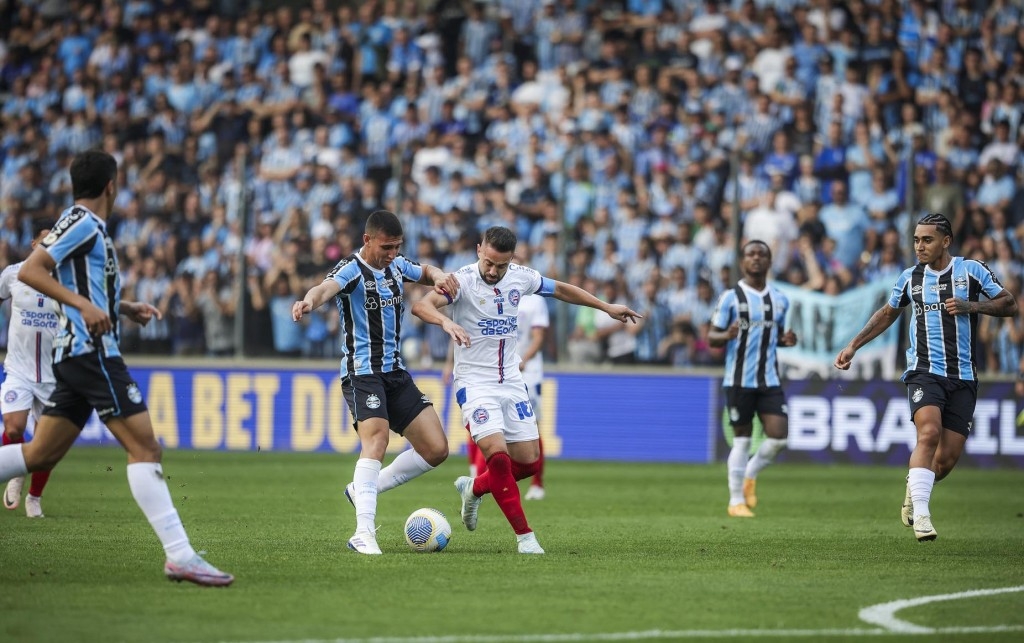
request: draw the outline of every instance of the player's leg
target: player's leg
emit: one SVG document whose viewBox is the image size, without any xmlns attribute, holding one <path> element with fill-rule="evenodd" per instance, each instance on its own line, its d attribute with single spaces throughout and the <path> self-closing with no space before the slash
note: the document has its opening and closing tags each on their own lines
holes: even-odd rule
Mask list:
<svg viewBox="0 0 1024 643">
<path fill-rule="evenodd" d="M 529 488 L 524 496 L 525 500 L 540 500 L 544 498 L 546 494 L 543 481 L 544 463 L 545 465 L 543 446 L 543 440 L 539 438 L 538 442 L 539 456 L 536 462 L 536 472 L 533 476 Z M 536 418 L 541 406 L 541 385 L 537 384 L 532 388 L 530 399 Z"/>
<path fill-rule="evenodd" d="M 25 501 L 26 516 L 33 518 L 44 516 L 41 504 L 42 495 L 52 473 L 52 469 L 34 471 L 31 476 L 31 481 Z M 45 408 L 45 402 L 49 400 L 54 391 L 54 384 L 37 384 L 33 396 L 31 415 L 37 425 Z"/>
<path fill-rule="evenodd" d="M 778 453 L 786 446 L 788 435 L 788 411 L 781 387 L 776 387 L 758 395 L 757 410 L 765 436 L 754 455 L 747 461 L 743 484 L 743 494 L 746 505 L 751 509 L 757 506 L 756 482 L 758 474 L 766 467 L 773 462 Z"/>
<path fill-rule="evenodd" d="M 913 374 L 906 378 L 912 418 L 916 428 L 917 441 L 910 457 L 907 482 L 913 507 L 913 528 L 918 541 L 934 540 L 937 535 L 931 522 L 929 503 L 935 479 L 933 463 L 943 430 L 943 410 L 947 403 L 947 392 L 944 385 L 948 380 L 927 374 Z"/>
<path fill-rule="evenodd" d="M 470 477 L 475 477 L 482 474 L 486 471 L 486 461 L 481 451 L 470 435 L 470 438 L 467 443 L 467 456 L 469 463 L 470 473 Z M 469 432 L 469 425 L 465 425 L 465 430 Z"/>
<path fill-rule="evenodd" d="M 24 443 L 24 434 L 29 414 L 29 408 L 19 410 L 3 410 L 3 425 L 2 446 Z M 16 476 L 7 483 L 3 496 L 3 506 L 9 510 L 17 509 L 20 505 L 25 476 Z M 0 391 L 0 395 L 6 396 L 6 392 Z"/>
<path fill-rule="evenodd" d="M 387 397 L 383 381 L 379 375 L 364 375 L 344 379 L 342 383 L 343 393 L 350 409 L 360 441 L 360 454 L 354 469 L 352 484 L 345 490 L 356 510 L 356 529 L 347 546 L 360 554 L 381 554 L 375 538 L 375 521 L 377 505 L 378 481 L 389 440 L 390 424 L 387 414 Z"/>
<path fill-rule="evenodd" d="M 403 451 L 386 467 L 381 470 L 378 479 L 378 494 L 399 486 L 439 466 L 448 457 L 448 441 L 438 416 L 431 402 L 415 385 L 410 375 L 404 371 L 396 371 L 387 375 L 391 383 L 387 390 L 388 412 L 394 430 L 408 440 L 413 448 Z"/>
<path fill-rule="evenodd" d="M 743 493 L 743 482 L 748 461 L 753 427 L 753 418 L 754 410 L 753 397 L 737 386 L 724 388 L 727 410 L 733 433 L 733 443 L 727 459 L 727 479 L 729 494 L 728 516 L 737 517 L 751 517 L 755 516 L 747 505 Z"/>
<path fill-rule="evenodd" d="M 935 474 L 935 482 L 942 480 L 953 470 L 963 452 L 967 438 L 971 430 L 977 398 L 977 383 L 965 381 L 951 382 L 949 384 L 951 389 L 948 395 L 948 401 L 942 412 L 942 424 L 944 429 L 941 433 L 938 445 L 934 454 L 931 467 Z"/>
</svg>

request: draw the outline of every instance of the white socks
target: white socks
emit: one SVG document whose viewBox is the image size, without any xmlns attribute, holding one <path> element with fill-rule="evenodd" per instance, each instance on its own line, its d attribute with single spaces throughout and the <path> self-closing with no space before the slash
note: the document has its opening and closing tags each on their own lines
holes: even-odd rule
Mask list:
<svg viewBox="0 0 1024 643">
<path fill-rule="evenodd" d="M 135 500 L 146 517 L 163 545 L 168 560 L 181 565 L 191 559 L 196 553 L 191 546 L 178 514 L 174 506 L 159 463 L 142 462 L 127 465 L 127 476 L 130 489 Z"/>
<path fill-rule="evenodd" d="M 377 482 L 377 493 L 379 494 L 401 485 L 433 469 L 414 449 L 407 449 L 401 453 L 386 467 L 380 471 Z"/>
<path fill-rule="evenodd" d="M 788 440 L 784 439 L 765 438 L 760 445 L 757 451 L 747 464 L 745 475 L 746 478 L 756 479 L 758 473 L 774 460 L 775 456 L 786 446 Z"/>
<path fill-rule="evenodd" d="M 909 469 L 908 484 L 914 508 L 914 516 L 924 515 L 925 516 L 930 516 L 929 502 L 935 479 L 935 473 L 927 468 L 914 467 Z"/>
<path fill-rule="evenodd" d="M 748 462 L 751 437 L 734 437 L 732 448 L 727 459 L 728 475 L 728 485 L 730 496 L 729 506 L 746 503 L 742 491 L 743 480 Z"/>
<path fill-rule="evenodd" d="M 355 492 L 354 502 L 357 520 L 357 531 L 368 531 L 375 534 L 375 519 L 378 490 L 378 478 L 381 471 L 381 462 L 371 458 L 361 458 L 357 460 L 354 472 L 353 481 Z"/>
<path fill-rule="evenodd" d="M 0 447 L 0 484 L 17 477 L 23 476 L 27 474 L 27 467 L 23 455 L 21 442 Z"/>
</svg>

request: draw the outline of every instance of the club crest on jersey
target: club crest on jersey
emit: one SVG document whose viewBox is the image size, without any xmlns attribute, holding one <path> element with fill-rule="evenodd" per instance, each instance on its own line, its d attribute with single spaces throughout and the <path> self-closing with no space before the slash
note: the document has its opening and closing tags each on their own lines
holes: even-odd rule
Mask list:
<svg viewBox="0 0 1024 643">
<path fill-rule="evenodd" d="M 912 395 L 912 400 L 915 404 L 919 402 L 923 399 L 924 393 L 923 388 L 916 388 Z"/>
<path fill-rule="evenodd" d="M 367 396 L 365 402 L 365 406 L 370 409 L 376 409 L 380 407 L 381 401 L 379 397 L 372 393 Z"/>
<path fill-rule="evenodd" d="M 14 402 L 17 399 L 18 395 L 17 391 L 13 390 L 6 391 L 4 398 L 5 402 L 10 403 Z"/>
<path fill-rule="evenodd" d="M 41 307 L 39 308 L 45 307 L 46 300 L 45 296 L 39 293 L 37 293 L 37 307 Z"/>
<path fill-rule="evenodd" d="M 142 401 L 142 394 L 139 388 L 135 383 L 131 383 L 127 389 L 127 397 L 132 403 L 137 404 Z"/>
<path fill-rule="evenodd" d="M 521 299 L 521 292 L 517 289 L 511 289 L 508 294 L 508 302 L 514 306 L 518 306 Z"/>
<path fill-rule="evenodd" d="M 487 411 L 483 408 L 479 408 L 472 412 L 472 418 L 474 422 L 479 425 L 486 423 L 489 419 L 489 415 Z"/>
<path fill-rule="evenodd" d="M 968 285 L 968 281 L 967 276 L 959 275 L 954 278 L 954 288 L 958 290 L 963 290 L 967 289 Z"/>
</svg>

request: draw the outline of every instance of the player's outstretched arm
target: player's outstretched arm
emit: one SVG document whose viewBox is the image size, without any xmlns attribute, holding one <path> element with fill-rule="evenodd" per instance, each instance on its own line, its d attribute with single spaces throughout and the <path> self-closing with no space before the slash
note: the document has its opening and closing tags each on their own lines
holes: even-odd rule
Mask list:
<svg viewBox="0 0 1024 643">
<path fill-rule="evenodd" d="M 435 292 L 431 292 L 412 306 L 412 313 L 424 322 L 440 326 L 453 340 L 457 345 L 469 347 L 470 343 L 469 333 L 444 314 L 439 309 L 449 304 L 449 298 Z"/>
<path fill-rule="evenodd" d="M 578 305 L 585 305 L 603 311 L 613 318 L 624 323 L 628 320 L 635 322 L 643 316 L 624 305 L 605 302 L 588 292 L 574 285 L 559 281 L 555 281 L 555 289 L 553 295 L 556 299 Z"/>
<path fill-rule="evenodd" d="M 900 315 L 901 309 L 892 307 L 886 303 L 874 313 L 865 326 L 837 356 L 833 365 L 840 370 L 848 370 L 851 364 L 856 351 L 868 343 L 887 329 Z"/>
<path fill-rule="evenodd" d="M 447 294 L 454 298 L 458 291 L 459 287 L 459 283 L 454 273 L 446 273 L 441 269 L 431 265 L 423 264 L 422 267 L 423 271 L 420 279 L 417 283 L 434 287 L 434 292 L 441 295 Z"/>
<path fill-rule="evenodd" d="M 339 293 L 341 289 L 340 284 L 332 279 L 327 279 L 309 290 L 302 300 L 297 301 L 293 304 L 292 311 L 293 321 L 299 322 L 304 315 L 319 307 Z"/>
<path fill-rule="evenodd" d="M 946 312 L 953 315 L 964 314 L 983 314 L 995 317 L 1010 317 L 1016 315 L 1018 311 L 1018 306 L 1014 297 L 1008 290 L 1002 289 L 993 299 L 974 301 L 968 301 L 961 298 L 950 298 L 945 301 Z"/>
<path fill-rule="evenodd" d="M 156 307 L 148 303 L 131 301 L 121 301 L 119 307 L 118 313 L 124 315 L 133 321 L 143 326 L 147 325 L 152 318 L 160 319 L 164 318 L 162 312 Z"/>
<path fill-rule="evenodd" d="M 61 285 L 52 274 L 57 262 L 45 249 L 40 246 L 35 248 L 23 264 L 18 274 L 18 279 L 39 292 L 62 304 L 73 307 L 80 311 L 84 323 L 89 332 L 95 335 L 102 335 L 113 329 L 113 323 L 108 314 L 86 298 Z"/>
</svg>

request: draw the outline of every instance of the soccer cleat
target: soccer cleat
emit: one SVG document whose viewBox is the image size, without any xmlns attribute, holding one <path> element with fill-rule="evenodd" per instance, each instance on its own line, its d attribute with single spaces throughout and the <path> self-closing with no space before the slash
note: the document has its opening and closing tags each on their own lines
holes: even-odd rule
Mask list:
<svg viewBox="0 0 1024 643">
<path fill-rule="evenodd" d="M 21 495 L 25 479 L 23 475 L 10 480 L 7 485 L 3 497 L 3 504 L 6 509 L 13 510 L 19 507 L 21 499 Z"/>
<path fill-rule="evenodd" d="M 913 506 L 913 502 L 910 493 L 909 485 L 907 485 L 906 494 L 901 509 L 901 521 L 905 527 L 910 527 L 914 525 Z"/>
<path fill-rule="evenodd" d="M 756 516 L 745 503 L 741 503 L 728 506 L 728 515 L 732 517 L 752 518 Z"/>
<path fill-rule="evenodd" d="M 931 522 L 930 516 L 926 515 L 918 515 L 914 517 L 913 524 L 914 532 L 918 542 L 931 541 L 937 539 L 937 534 Z"/>
<path fill-rule="evenodd" d="M 25 508 L 27 517 L 32 518 L 40 518 L 45 517 L 41 508 L 41 498 L 30 494 L 28 494 L 25 499 Z"/>
<path fill-rule="evenodd" d="M 473 531 L 477 528 L 478 509 L 482 498 L 476 497 L 473 493 L 473 478 L 466 476 L 462 476 L 456 479 L 454 484 L 461 497 L 461 518 L 464 525 L 469 531 Z"/>
<path fill-rule="evenodd" d="M 164 572 L 169 580 L 178 582 L 188 581 L 201 586 L 220 587 L 230 586 L 234 579 L 232 575 L 219 570 L 203 559 L 199 554 L 195 554 L 188 562 L 179 565 L 169 561 L 165 562 Z"/>
<path fill-rule="evenodd" d="M 354 482 L 350 482 L 345 488 L 345 496 L 352 506 L 355 507 L 354 499 L 355 495 L 355 487 Z"/>
<path fill-rule="evenodd" d="M 518 552 L 522 554 L 544 554 L 545 552 L 538 542 L 534 532 L 530 532 L 522 535 L 517 535 L 518 547 Z"/>
<path fill-rule="evenodd" d="M 545 496 L 545 490 L 543 487 L 536 485 L 531 485 L 528 490 L 524 496 L 524 500 L 543 500 Z"/>
<path fill-rule="evenodd" d="M 750 510 L 756 507 L 758 502 L 756 492 L 756 479 L 750 478 L 744 478 L 742 491 L 745 501 L 745 503 Z"/>
<path fill-rule="evenodd" d="M 382 552 L 377 543 L 374 533 L 366 530 L 357 530 L 347 543 L 347 547 L 358 553 L 368 555 L 381 555 Z"/>
</svg>

